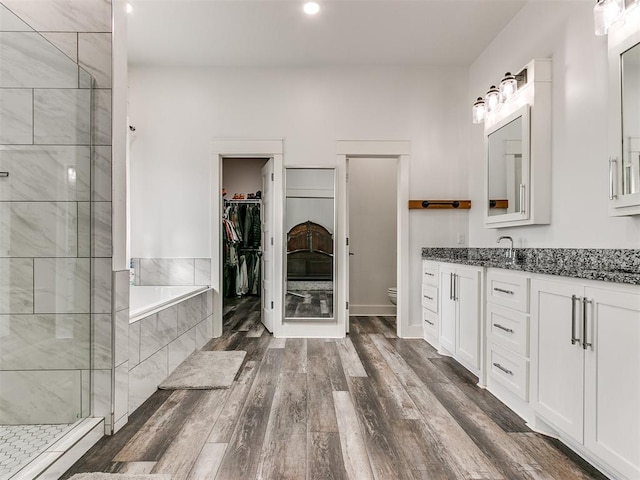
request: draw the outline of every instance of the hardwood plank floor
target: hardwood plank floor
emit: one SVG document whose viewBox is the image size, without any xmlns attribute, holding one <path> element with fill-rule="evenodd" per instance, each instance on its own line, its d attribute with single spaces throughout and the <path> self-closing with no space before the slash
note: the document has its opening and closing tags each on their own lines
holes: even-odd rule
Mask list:
<svg viewBox="0 0 640 480">
<path fill-rule="evenodd" d="M 275 339 L 261 326 L 259 297 L 246 297 L 225 302 L 224 335 L 207 343 L 205 350 L 246 350 L 248 355 L 229 390 L 207 391 L 158 391 L 131 416 L 127 425 L 115 435 L 103 438 L 66 473 L 63 479 L 80 472 L 170 473 L 173 480 L 344 480 L 382 480 L 405 479 L 446 480 L 471 479 L 542 480 L 603 479 L 607 478 L 558 442 L 529 431 L 522 420 L 488 392 L 477 387 L 477 379 L 452 359 L 441 356 L 424 341 L 396 339 L 394 317 L 352 317 L 348 339 Z"/>
</svg>

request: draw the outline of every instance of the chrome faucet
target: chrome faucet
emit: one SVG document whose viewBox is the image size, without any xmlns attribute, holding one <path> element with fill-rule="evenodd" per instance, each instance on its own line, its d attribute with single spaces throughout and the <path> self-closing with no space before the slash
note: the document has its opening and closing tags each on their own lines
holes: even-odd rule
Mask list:
<svg viewBox="0 0 640 480">
<path fill-rule="evenodd" d="M 504 239 L 509 240 L 511 243 L 509 248 L 505 253 L 505 255 L 506 263 L 513 264 L 511 265 L 515 264 L 516 259 L 513 240 L 511 236 L 501 236 L 497 239 L 497 243 L 499 243 Z"/>
</svg>

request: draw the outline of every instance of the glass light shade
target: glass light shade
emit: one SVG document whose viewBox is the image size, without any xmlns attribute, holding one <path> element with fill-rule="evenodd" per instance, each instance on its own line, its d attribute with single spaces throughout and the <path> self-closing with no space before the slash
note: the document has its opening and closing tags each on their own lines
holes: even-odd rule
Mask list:
<svg viewBox="0 0 640 480">
<path fill-rule="evenodd" d="M 598 0 L 594 8 L 594 17 L 595 35 L 606 35 L 610 27 L 615 23 L 622 18 L 624 10 L 623 0 Z"/>
<path fill-rule="evenodd" d="M 486 113 L 491 113 L 499 109 L 501 105 L 500 93 L 496 86 L 492 85 L 485 96 L 484 100 L 485 102 Z"/>
<path fill-rule="evenodd" d="M 482 123 L 485 117 L 485 103 L 482 97 L 478 97 L 476 102 L 473 104 L 472 111 L 472 123 L 477 124 Z"/>
<path fill-rule="evenodd" d="M 320 5 L 317 2 L 311 1 L 304 3 L 303 9 L 306 14 L 310 15 L 314 15 L 318 13 L 320 9 Z"/>
<path fill-rule="evenodd" d="M 503 102 L 507 101 L 514 96 L 517 90 L 517 81 L 514 75 L 507 71 L 499 86 L 500 95 Z"/>
<path fill-rule="evenodd" d="M 128 13 L 132 13 L 133 11 L 133 7 L 131 3 L 127 3 L 126 6 L 126 12 Z"/>
</svg>

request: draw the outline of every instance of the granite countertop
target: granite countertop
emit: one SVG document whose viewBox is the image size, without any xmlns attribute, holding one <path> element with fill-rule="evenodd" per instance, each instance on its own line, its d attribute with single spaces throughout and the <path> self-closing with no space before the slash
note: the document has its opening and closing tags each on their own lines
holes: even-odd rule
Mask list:
<svg viewBox="0 0 640 480">
<path fill-rule="evenodd" d="M 505 248 L 433 248 L 423 247 L 422 252 L 422 258 L 435 261 L 475 266 L 501 268 L 511 270 L 620 283 L 640 285 L 640 249 L 598 249 L 532 248 L 516 249 L 516 264 L 510 264 L 505 261 Z"/>
</svg>

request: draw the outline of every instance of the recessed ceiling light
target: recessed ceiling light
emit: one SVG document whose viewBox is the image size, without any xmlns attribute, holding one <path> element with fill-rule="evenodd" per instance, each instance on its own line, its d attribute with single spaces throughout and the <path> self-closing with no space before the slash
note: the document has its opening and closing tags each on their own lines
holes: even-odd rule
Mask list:
<svg viewBox="0 0 640 480">
<path fill-rule="evenodd" d="M 303 9 L 306 14 L 310 15 L 314 15 L 318 13 L 320 9 L 320 5 L 317 2 L 311 1 L 304 3 Z"/>
<path fill-rule="evenodd" d="M 128 13 L 132 13 L 133 9 L 133 5 L 132 7 L 131 3 L 127 3 L 126 6 L 126 12 Z"/>
</svg>

